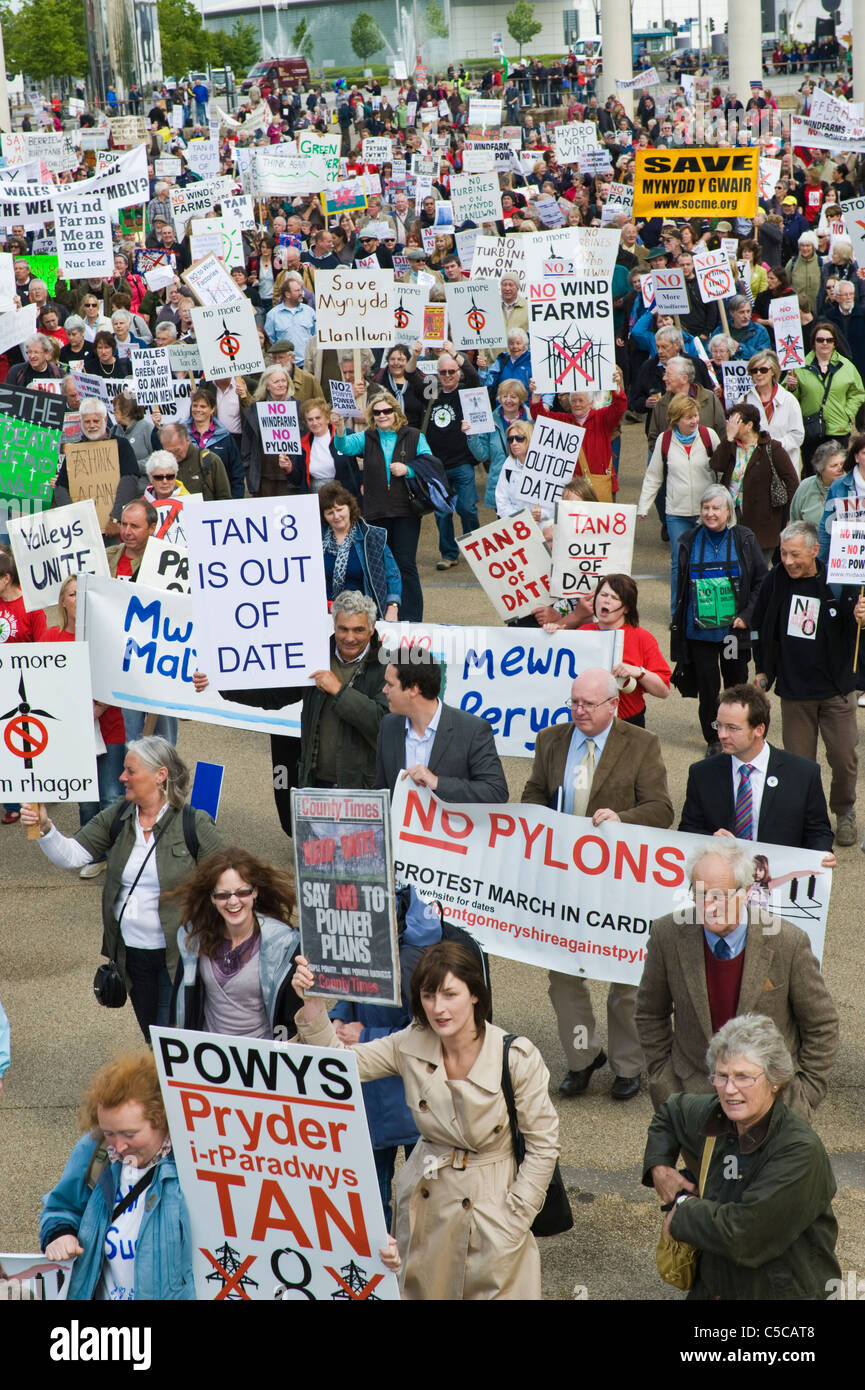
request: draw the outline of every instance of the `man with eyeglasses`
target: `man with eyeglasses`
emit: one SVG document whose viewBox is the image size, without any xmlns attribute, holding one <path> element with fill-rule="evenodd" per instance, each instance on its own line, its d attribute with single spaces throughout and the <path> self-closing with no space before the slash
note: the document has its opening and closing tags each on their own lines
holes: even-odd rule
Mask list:
<svg viewBox="0 0 865 1390">
<path fill-rule="evenodd" d="M 571 693 L 571 725 L 558 724 L 541 731 L 537 736 L 533 766 L 522 796 L 522 802 L 548 806 L 568 814 L 589 817 L 595 827 L 607 821 L 668 828 L 674 817 L 658 736 L 617 718 L 619 692 L 615 677 L 603 668 L 588 668 L 573 683 Z M 557 1018 L 559 1036 L 570 1068 L 558 1091 L 569 1098 L 586 1092 L 592 1073 L 608 1061 L 599 1038 L 586 979 L 557 971 L 549 972 L 549 993 Z M 611 1097 L 625 1101 L 638 1095 L 643 1058 L 634 1020 L 636 988 L 613 982 L 607 996 L 608 1054 L 614 1076 Z"/>
<path fill-rule="evenodd" d="M 445 350 L 439 357 L 437 367 L 439 390 L 425 412 L 422 430 L 432 453 L 444 466 L 456 495 L 456 506 L 465 536 L 479 525 L 475 471 L 476 464 L 483 460 L 484 451 L 479 442 L 487 440 L 485 435 L 469 435 L 470 425 L 464 418 L 458 390 L 478 386 L 479 380 L 476 370 L 462 357 Z M 460 553 L 456 541 L 452 516 L 436 513 L 441 558 L 437 565 L 437 570 L 446 571 L 458 563 Z"/>
<path fill-rule="evenodd" d="M 838 1045 L 838 1015 L 805 931 L 754 901 L 754 858 L 745 845 L 724 839 L 700 844 L 687 865 L 693 904 L 653 921 L 642 977 L 637 993 L 636 1022 L 647 1065 L 651 1097 L 656 1111 L 673 1093 L 710 1094 L 715 1083 L 706 1073 L 705 1056 L 711 1037 L 735 1015 L 756 1014 L 771 1018 L 781 1033 L 797 1068 L 784 1094 L 784 1102 L 808 1121 L 825 1096 Z M 753 1083 L 742 1076 L 736 1084 L 745 1091 Z"/>
</svg>

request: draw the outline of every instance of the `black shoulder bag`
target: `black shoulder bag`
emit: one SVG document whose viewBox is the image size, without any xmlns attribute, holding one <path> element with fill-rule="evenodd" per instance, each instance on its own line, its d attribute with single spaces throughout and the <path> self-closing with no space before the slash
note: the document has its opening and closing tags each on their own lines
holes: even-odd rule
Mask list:
<svg viewBox="0 0 865 1390">
<path fill-rule="evenodd" d="M 538 1237 L 556 1235 L 571 1229 L 574 1224 L 572 1212 L 558 1160 L 548 1187 L 545 1200 L 531 1227 L 532 1234 Z M 525 1156 L 525 1141 L 519 1129 L 509 1061 L 510 1046 L 515 1040 L 516 1035 L 505 1035 L 503 1046 L 502 1088 L 508 1112 L 512 1143 L 517 1170 L 521 1165 Z"/>
<path fill-rule="evenodd" d="M 838 369 L 837 363 L 827 371 L 824 389 L 820 407 L 817 412 L 802 417 L 806 440 L 815 441 L 821 440 L 825 434 L 825 425 L 823 412 L 834 374 Z M 773 503 L 773 507 L 779 504 Z"/>
<path fill-rule="evenodd" d="M 109 1008 L 122 1008 L 127 1000 L 127 991 L 124 977 L 113 959 L 106 964 L 100 965 L 94 975 L 93 986 L 94 995 L 102 1006 Z M 142 862 L 124 901 L 117 923 L 119 932 L 124 912 L 145 867 L 171 817 L 167 817 L 160 829 L 154 831 L 151 844 Z M 115 817 L 111 830 L 117 825 L 118 834 L 121 815 Z M 116 838 L 116 834 L 112 834 L 112 844 Z"/>
</svg>

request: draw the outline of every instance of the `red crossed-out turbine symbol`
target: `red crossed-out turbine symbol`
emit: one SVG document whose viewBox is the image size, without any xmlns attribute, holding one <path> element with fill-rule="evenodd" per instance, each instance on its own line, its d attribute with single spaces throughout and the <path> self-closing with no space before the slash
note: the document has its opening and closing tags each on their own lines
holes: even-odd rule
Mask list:
<svg viewBox="0 0 865 1390">
<path fill-rule="evenodd" d="M 23 673 L 19 682 L 19 704 L 9 711 L 0 715 L 0 719 L 9 720 L 3 735 L 4 742 L 7 748 L 13 755 L 23 758 L 25 770 L 33 770 L 33 758 L 44 751 L 48 742 L 48 732 L 41 720 L 46 719 L 56 720 L 56 717 L 41 709 L 33 709 L 28 702 Z"/>
</svg>

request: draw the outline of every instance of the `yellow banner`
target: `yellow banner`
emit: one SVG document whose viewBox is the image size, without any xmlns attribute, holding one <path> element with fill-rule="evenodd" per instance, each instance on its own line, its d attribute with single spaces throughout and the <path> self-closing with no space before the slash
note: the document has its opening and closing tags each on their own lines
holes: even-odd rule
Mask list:
<svg viewBox="0 0 865 1390">
<path fill-rule="evenodd" d="M 638 218 L 665 217 L 670 218 L 699 216 L 712 218 L 753 217 L 757 210 L 759 151 L 758 147 L 698 147 L 696 148 L 635 150 L 635 190 L 633 215 Z"/>
</svg>

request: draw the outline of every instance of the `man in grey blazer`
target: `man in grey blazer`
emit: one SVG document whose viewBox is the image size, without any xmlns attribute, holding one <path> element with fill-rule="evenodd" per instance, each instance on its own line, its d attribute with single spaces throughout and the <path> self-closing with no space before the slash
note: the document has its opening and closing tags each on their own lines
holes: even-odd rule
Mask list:
<svg viewBox="0 0 865 1390">
<path fill-rule="evenodd" d="M 424 649 L 402 648 L 391 652 L 392 661 L 384 671 L 384 691 L 390 711 L 380 723 L 376 754 L 376 786 L 393 791 L 401 774 L 417 785 L 430 788 L 442 801 L 500 803 L 508 802 L 507 782 L 495 745 L 491 726 L 487 721 L 443 703 L 439 698 L 443 668 Z"/>
<path fill-rule="evenodd" d="M 650 1095 L 657 1110 L 674 1092 L 711 1093 L 705 1058 L 709 1039 L 729 1018 L 747 1013 L 769 1016 L 779 1029 L 794 1059 L 796 1073 L 782 1099 L 808 1121 L 823 1098 L 838 1047 L 838 1016 L 805 932 L 747 899 L 753 884 L 753 858 L 742 842 L 715 838 L 696 849 L 688 864 L 694 904 L 653 922 L 647 956 L 637 996 L 636 1024 L 648 1067 Z"/>
</svg>

